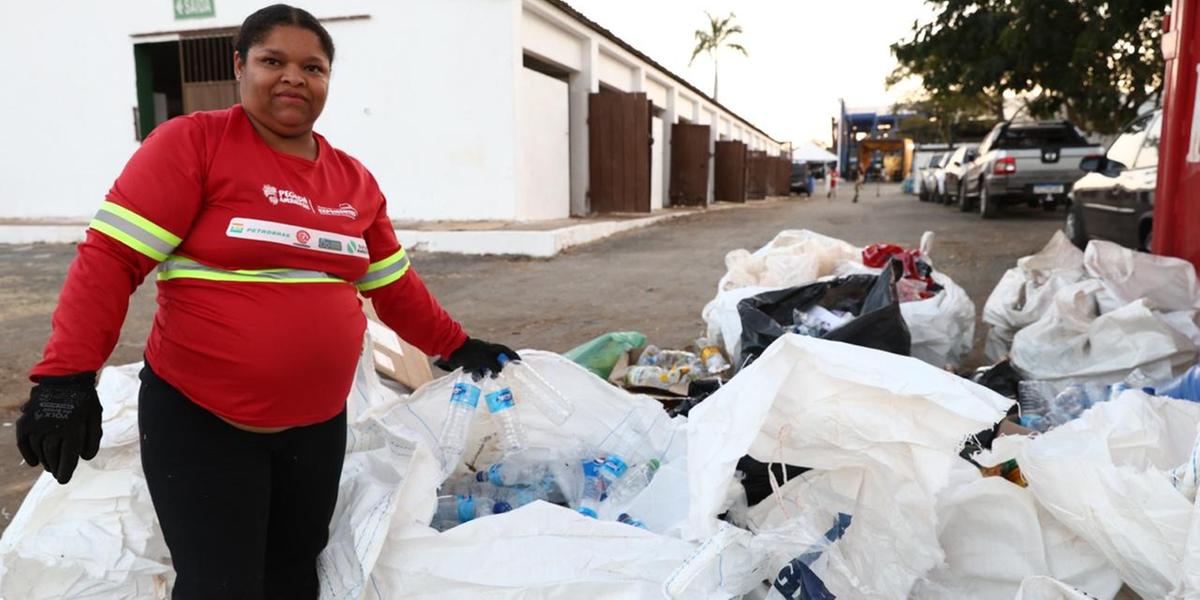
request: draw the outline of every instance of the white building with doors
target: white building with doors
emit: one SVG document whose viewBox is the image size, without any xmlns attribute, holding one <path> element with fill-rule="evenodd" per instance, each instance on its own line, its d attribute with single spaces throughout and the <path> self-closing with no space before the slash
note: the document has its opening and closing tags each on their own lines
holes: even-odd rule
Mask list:
<svg viewBox="0 0 1200 600">
<path fill-rule="evenodd" d="M 331 143 L 363 161 L 382 184 L 394 220 L 545 220 L 613 210 L 597 200 L 593 171 L 606 168 L 602 159 L 621 143 L 600 140 L 588 116 L 597 95 L 620 94 L 636 108 L 643 94 L 649 111 L 649 165 L 630 170 L 614 161 L 617 187 L 634 171 L 638 181 L 648 179 L 648 199 L 632 209 L 641 213 L 668 205 L 673 124 L 708 124 L 710 162 L 715 141 L 736 140 L 771 155 L 783 154 L 783 145 L 559 0 L 309 0 L 296 3 L 322 20 L 337 44 L 329 98 L 317 128 Z M 165 119 L 196 110 L 225 107 L 238 100 L 232 73 L 232 37 L 243 18 L 265 4 L 264 0 L 126 0 L 55 5 L 27 2 L 9 4 L 0 46 L 9 57 L 18 57 L 25 80 L 0 97 L 6 143 L 0 145 L 0 219 L 86 222 L 144 135 Z M 703 204 L 713 202 L 712 165 Z"/>
</svg>

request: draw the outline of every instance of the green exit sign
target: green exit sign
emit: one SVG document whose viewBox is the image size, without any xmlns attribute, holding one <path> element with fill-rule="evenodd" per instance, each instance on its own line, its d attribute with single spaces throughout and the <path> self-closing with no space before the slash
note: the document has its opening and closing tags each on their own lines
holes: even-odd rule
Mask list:
<svg viewBox="0 0 1200 600">
<path fill-rule="evenodd" d="M 173 0 L 175 19 L 182 19 L 211 17 L 215 16 L 214 0 Z"/>
</svg>

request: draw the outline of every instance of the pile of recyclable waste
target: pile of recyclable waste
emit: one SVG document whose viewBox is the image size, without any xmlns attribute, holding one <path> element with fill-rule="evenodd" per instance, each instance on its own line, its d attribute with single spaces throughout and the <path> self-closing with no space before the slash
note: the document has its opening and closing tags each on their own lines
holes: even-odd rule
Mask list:
<svg viewBox="0 0 1200 600">
<path fill-rule="evenodd" d="M 967 378 L 952 373 L 970 300 L 929 262 L 929 239 L 919 251 L 883 246 L 860 249 L 812 232 L 784 232 L 761 253 L 733 254 L 718 297 L 707 309 L 709 331 L 690 348 L 658 348 L 638 332 L 612 332 L 561 355 L 525 349 L 494 378 L 450 373 L 403 394 L 379 380 L 367 340 L 348 402 L 347 446 L 338 502 L 319 566 L 323 598 L 735 598 L 1110 599 L 1135 593 L 1144 598 L 1200 598 L 1200 367 L 1195 366 L 1196 276 L 1168 261 L 1093 243 L 1077 263 L 1057 241 L 1007 274 L 984 312 L 1010 311 L 993 344 L 1007 344 L 996 363 Z M 138 364 L 104 369 L 99 383 L 105 434 L 98 458 L 80 465 L 69 487 L 42 475 L 0 539 L 0 598 L 169 598 L 174 575 L 141 471 L 137 429 Z M 954 334 L 934 345 L 925 326 Z"/>
</svg>

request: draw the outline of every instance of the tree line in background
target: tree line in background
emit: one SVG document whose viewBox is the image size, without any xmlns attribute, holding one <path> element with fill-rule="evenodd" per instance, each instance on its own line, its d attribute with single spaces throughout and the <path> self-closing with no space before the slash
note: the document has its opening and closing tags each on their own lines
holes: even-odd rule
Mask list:
<svg viewBox="0 0 1200 600">
<path fill-rule="evenodd" d="M 930 23 L 913 23 L 913 36 L 890 47 L 899 64 L 887 81 L 890 86 L 914 75 L 922 80 L 924 92 L 900 105 L 927 116 L 905 124 L 906 134 L 927 141 L 953 141 L 975 125 L 1014 117 L 1005 113 L 1005 92 L 1015 93 L 1022 101 L 1026 112 L 1035 119 L 1064 116 L 1088 133 L 1113 134 L 1136 115 L 1144 104 L 1160 94 L 1164 67 L 1160 47 L 1164 19 L 1169 3 L 1164 0 L 927 0 L 938 14 Z"/>
</svg>

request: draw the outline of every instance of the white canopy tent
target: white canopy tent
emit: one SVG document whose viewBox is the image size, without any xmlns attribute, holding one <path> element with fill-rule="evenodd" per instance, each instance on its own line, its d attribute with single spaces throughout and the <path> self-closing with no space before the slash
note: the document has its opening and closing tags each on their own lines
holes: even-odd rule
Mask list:
<svg viewBox="0 0 1200 600">
<path fill-rule="evenodd" d="M 798 142 L 792 152 L 792 160 L 796 162 L 813 162 L 830 163 L 837 162 L 837 156 L 825 150 L 810 142 Z"/>
</svg>

